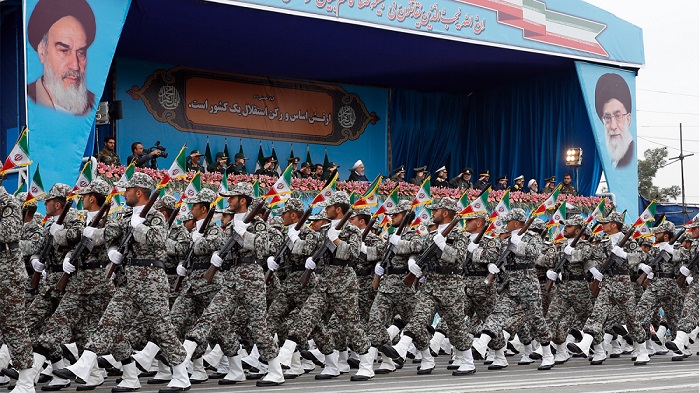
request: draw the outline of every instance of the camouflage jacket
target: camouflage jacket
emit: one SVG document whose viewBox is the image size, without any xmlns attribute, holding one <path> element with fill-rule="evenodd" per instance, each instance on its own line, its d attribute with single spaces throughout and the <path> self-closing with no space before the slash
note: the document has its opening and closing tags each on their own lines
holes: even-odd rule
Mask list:
<svg viewBox="0 0 700 393">
<path fill-rule="evenodd" d="M 23 225 L 19 242 L 23 257 L 26 259 L 39 255 L 43 249 L 46 241 L 46 236 L 48 232 L 45 228 L 38 224 L 35 220 L 31 220 Z"/>
<path fill-rule="evenodd" d="M 285 271 L 287 276 L 294 271 L 303 271 L 306 259 L 312 255 L 318 246 L 319 240 L 319 235 L 305 224 L 299 232 L 299 239 L 295 242 L 290 251 L 285 253 L 283 262 L 280 268 Z"/>
<path fill-rule="evenodd" d="M 489 262 L 484 259 L 483 254 L 486 248 L 492 249 L 500 246 L 500 239 L 485 235 L 481 239 L 479 243 L 479 247 L 473 251 L 471 265 L 469 268 L 472 271 L 485 271 Z M 471 237 L 476 235 L 470 235 Z"/>
<path fill-rule="evenodd" d="M 688 262 L 689 258 L 689 254 L 685 250 L 673 249 L 670 255 L 671 258 L 667 261 L 660 257 L 657 266 L 652 266 L 654 274 L 663 273 L 668 273 L 677 274 L 680 267 Z M 640 254 L 640 263 L 651 265 L 662 252 L 661 246 L 669 243 L 665 242 L 656 245 L 651 248 L 648 253 Z"/>
<path fill-rule="evenodd" d="M 0 185 L 0 243 L 10 243 L 19 242 L 22 225 L 21 207 L 15 198 L 10 194 Z M 21 261 L 21 251 L 18 249 L 7 250 L 3 248 L 0 251 L 0 270 L 3 274 L 2 281 L 2 285 L 6 288 L 17 285 L 26 286 L 27 273 Z M 3 318 L 7 318 L 6 314 Z"/>
<path fill-rule="evenodd" d="M 566 274 L 579 276 L 585 274 L 594 264 L 592 260 L 593 252 L 593 247 L 588 241 L 580 239 L 569 258 L 569 262 L 564 265 L 565 269 L 562 274 L 566 280 Z M 569 242 L 565 242 L 562 247 L 558 256 L 560 258 L 564 257 L 563 250 Z"/>
<path fill-rule="evenodd" d="M 282 244 L 284 239 L 281 232 L 272 228 L 260 217 L 257 215 L 247 228 L 247 232 L 243 238 L 243 247 L 237 249 L 237 258 L 254 258 L 262 265 L 268 256 L 274 255 Z M 234 225 L 230 225 L 226 230 L 226 242 L 234 231 Z"/>
<path fill-rule="evenodd" d="M 355 226 L 349 223 L 344 226 L 339 235 L 339 243 L 337 244 L 334 252 L 326 251 L 322 261 L 315 261 L 317 265 L 317 278 L 319 278 L 319 290 L 327 292 L 343 292 L 348 290 L 348 288 L 357 288 L 357 279 L 353 266 L 336 266 L 327 264 L 333 258 L 348 261 L 354 261 L 360 254 L 361 242 L 361 231 Z M 327 236 L 327 232 L 330 225 L 326 225 L 321 229 L 316 249 L 322 246 Z"/>
<path fill-rule="evenodd" d="M 426 244 L 423 239 L 416 231 L 409 230 L 402 233 L 401 238 L 395 247 L 395 253 L 389 262 L 388 268 L 407 271 L 402 274 L 391 274 L 386 269 L 379 286 L 379 292 L 388 293 L 414 293 L 413 289 L 406 286 L 403 282 L 403 280 L 408 271 L 408 267 L 407 263 L 410 258 L 417 259 L 426 247 Z"/>
<path fill-rule="evenodd" d="M 50 255 L 49 260 L 40 262 L 46 264 L 47 268 L 58 269 L 62 273 L 62 268 L 63 260 L 67 253 L 73 249 L 81 241 L 83 229 L 85 228 L 84 213 L 80 213 L 75 209 L 71 208 L 64 219 L 63 228 L 57 231 L 53 238 L 52 249 Z M 54 222 L 54 218 L 50 218 L 46 224 L 47 233 Z"/>
<path fill-rule="evenodd" d="M 437 269 L 455 269 L 461 272 L 466 255 L 469 242 L 464 232 L 458 229 L 453 229 L 446 238 L 446 244 L 444 249 L 436 254 L 432 259 L 432 268 L 425 269 L 428 266 L 421 266 L 425 272 Z M 426 247 L 433 243 L 433 239 L 443 228 L 437 230 L 429 233 L 425 242 Z"/>
<path fill-rule="evenodd" d="M 104 240 L 104 231 L 95 231 L 100 236 L 94 236 L 92 250 L 83 254 L 82 259 L 76 271 L 72 276 L 66 288 L 67 292 L 77 293 L 81 295 L 100 294 L 110 293 L 113 289 L 111 282 L 105 278 L 104 268 L 97 268 L 85 269 L 84 267 L 90 264 L 96 263 L 102 265 L 106 265 L 109 261 L 107 255 L 107 246 Z M 103 228 L 108 224 L 115 221 L 112 215 L 108 214 L 99 223 L 98 228 Z M 81 212 L 80 217 L 88 222 L 92 220 L 87 212 Z M 77 244 L 68 252 L 72 255 L 78 246 Z"/>
<path fill-rule="evenodd" d="M 613 270 L 618 269 L 626 269 L 631 273 L 636 274 L 639 262 L 640 263 L 643 252 L 637 243 L 637 242 L 629 240 L 623 248 L 627 255 L 626 261 L 628 265 L 624 266 L 612 266 Z M 626 235 L 622 232 L 618 232 L 617 234 L 611 235 L 601 242 L 601 247 L 605 256 L 605 261 L 612 255 L 612 250 L 617 243 Z M 600 272 L 606 275 L 606 272 Z"/>
<path fill-rule="evenodd" d="M 115 221 L 107 224 L 103 230 L 104 241 L 110 247 L 119 247 L 124 237 L 131 229 L 133 232 L 133 237 L 129 248 L 124 256 L 124 262 L 127 262 L 128 258 L 143 259 L 151 259 L 161 261 L 166 261 L 166 255 L 167 223 L 163 214 L 155 210 L 151 209 L 146 216 L 146 221 L 135 228 L 131 228 L 131 217 L 133 214 L 133 209 L 128 207 L 121 211 Z"/>
<path fill-rule="evenodd" d="M 374 275 L 374 267 L 375 263 L 381 260 L 384 254 L 386 247 L 386 242 L 377 235 L 370 232 L 365 239 L 364 243 L 367 248 L 367 255 L 361 253 L 355 260 L 356 270 L 359 271 L 370 271 L 367 275 Z"/>
<path fill-rule="evenodd" d="M 196 295 L 219 290 L 222 282 L 222 275 L 215 275 L 211 284 L 203 277 L 204 273 L 209 266 L 212 253 L 221 249 L 224 243 L 223 236 L 223 231 L 215 223 L 211 222 L 204 231 L 204 237 L 192 242 L 190 236 L 190 247 L 193 249 L 192 266 L 198 265 L 196 269 L 192 268 L 189 272 L 184 285 L 182 289 L 183 293 L 189 291 L 192 295 Z M 197 232 L 197 229 L 192 230 Z"/>
<path fill-rule="evenodd" d="M 166 266 L 166 271 L 173 272 L 168 275 L 175 275 L 174 271 L 179 263 L 186 255 L 191 243 L 191 239 L 187 230 L 182 224 L 173 223 L 172 227 L 170 229 L 165 243 L 167 256 L 164 262 Z"/>
</svg>

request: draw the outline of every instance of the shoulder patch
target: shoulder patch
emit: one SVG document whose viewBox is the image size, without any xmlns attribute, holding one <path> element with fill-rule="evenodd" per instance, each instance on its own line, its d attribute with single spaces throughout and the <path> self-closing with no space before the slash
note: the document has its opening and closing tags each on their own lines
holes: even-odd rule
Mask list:
<svg viewBox="0 0 700 393">
<path fill-rule="evenodd" d="M 629 248 L 630 250 L 634 250 L 637 249 L 638 245 L 636 242 L 632 241 L 633 242 L 629 242 Z"/>
<path fill-rule="evenodd" d="M 549 255 L 554 255 L 556 252 L 554 248 L 555 247 L 547 247 L 546 254 Z"/>
<path fill-rule="evenodd" d="M 487 242 L 486 246 L 490 248 L 493 248 L 497 247 L 497 244 L 495 239 L 492 239 Z"/>
<path fill-rule="evenodd" d="M 217 229 L 213 228 L 211 228 L 208 233 L 208 235 L 212 236 L 216 236 L 218 233 Z"/>
<path fill-rule="evenodd" d="M 466 244 L 464 240 L 460 239 L 455 242 L 454 247 L 458 249 L 464 249 L 466 248 Z"/>
<path fill-rule="evenodd" d="M 154 217 L 150 222 L 152 226 L 162 225 L 163 224 L 163 220 L 159 217 Z"/>
<path fill-rule="evenodd" d="M 254 229 L 256 233 L 263 232 L 266 230 L 266 226 L 265 223 L 261 222 L 257 222 L 254 227 Z"/>
<path fill-rule="evenodd" d="M 10 217 L 13 213 L 13 208 L 8 206 L 4 208 L 2 212 L 2 217 L 5 218 Z"/>
<path fill-rule="evenodd" d="M 309 241 L 314 239 L 315 237 L 316 236 L 312 233 L 308 233 L 305 237 L 304 240 Z"/>
</svg>

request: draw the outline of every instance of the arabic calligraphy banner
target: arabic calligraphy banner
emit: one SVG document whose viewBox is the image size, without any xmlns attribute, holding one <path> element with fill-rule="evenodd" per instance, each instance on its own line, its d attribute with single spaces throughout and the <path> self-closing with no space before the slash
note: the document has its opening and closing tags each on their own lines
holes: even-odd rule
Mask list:
<svg viewBox="0 0 700 393">
<path fill-rule="evenodd" d="M 133 100 L 141 100 L 156 120 L 168 123 L 180 131 L 242 137 L 255 137 L 263 139 L 338 145 L 346 141 L 358 139 L 370 124 L 376 124 L 380 117 L 374 112 L 370 112 L 357 94 L 350 93 L 339 85 L 230 74 L 222 74 L 182 67 L 177 67 L 167 70 L 158 70 L 151 74 L 141 87 L 134 86 L 128 92 Z"/>
</svg>

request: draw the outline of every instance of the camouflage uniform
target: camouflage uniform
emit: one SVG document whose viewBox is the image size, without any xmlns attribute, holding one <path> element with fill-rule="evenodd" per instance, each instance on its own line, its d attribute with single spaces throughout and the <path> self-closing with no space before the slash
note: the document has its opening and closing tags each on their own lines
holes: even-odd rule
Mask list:
<svg viewBox="0 0 700 393">
<path fill-rule="evenodd" d="M 14 366 L 18 369 L 24 369 L 32 366 L 32 347 L 25 321 L 25 297 L 24 290 L 27 279 L 27 272 L 22 266 L 22 253 L 19 247 L 20 236 L 22 225 L 21 206 L 0 184 L 0 316 L 0 332 L 9 350 Z"/>
<path fill-rule="evenodd" d="M 169 293 L 169 302 L 171 310 L 179 292 L 174 290 L 174 284 L 177 277 L 176 270 L 180 260 L 184 258 L 190 245 L 190 238 L 185 226 L 174 221 L 168 231 L 168 235 L 166 241 L 166 259 L 163 261 L 165 265 L 165 269 L 169 285 L 171 289 Z M 175 205 L 177 201 L 173 196 L 165 195 L 158 200 L 154 205 L 155 210 L 169 209 L 172 212 L 169 214 L 178 214 Z"/>
<path fill-rule="evenodd" d="M 479 243 L 479 248 L 476 249 L 471 256 L 471 262 L 465 280 L 465 314 L 469 319 L 469 332 L 474 335 L 481 331 L 483 323 L 492 312 L 497 300 L 497 296 L 495 288 L 485 284 L 484 279 L 488 274 L 482 255 L 483 251 L 490 243 L 492 248 L 499 240 L 491 237 L 483 236 Z M 470 235 L 470 241 L 474 240 L 476 234 Z M 488 220 L 483 224 L 488 226 Z"/>
<path fill-rule="evenodd" d="M 38 292 L 27 311 L 26 320 L 27 326 L 34 341 L 38 339 L 39 335 L 43 332 L 44 324 L 57 308 L 63 294 L 56 290 L 57 283 L 63 274 L 63 257 L 80 241 L 85 224 L 83 220 L 75 209 L 70 209 L 63 222 L 63 228 L 58 230 L 54 235 L 48 260 L 41 261 L 45 266 L 46 276 Z M 50 200 L 54 198 L 68 196 L 71 191 L 71 187 L 65 184 L 57 183 L 52 188 L 50 192 L 44 196 L 41 200 Z M 46 227 L 50 228 L 54 223 L 53 219 L 48 219 Z M 64 208 L 69 208 L 69 201 Z"/>
<path fill-rule="evenodd" d="M 355 261 L 355 268 L 358 281 L 358 305 L 360 316 L 360 321 L 365 325 L 370 317 L 370 312 L 377 292 L 373 289 L 372 284 L 374 277 L 374 267 L 375 263 L 381 260 L 386 246 L 384 241 L 377 235 L 370 231 L 367 235 L 363 243 L 367 249 L 365 254 L 362 251 Z M 370 209 L 366 208 L 361 209 L 356 209 L 355 214 L 371 215 Z"/>
<path fill-rule="evenodd" d="M 27 290 L 26 305 L 28 308 L 34 296 L 34 291 L 29 291 L 31 279 L 31 276 L 34 272 L 30 262 L 33 256 L 37 258 L 44 246 L 48 232 L 38 221 L 33 219 L 28 222 L 24 223 L 22 227 L 19 244 L 23 261 L 28 277 L 26 285 Z M 17 193 L 16 198 L 20 205 L 24 203 L 27 196 L 27 192 Z M 37 207 L 37 202 L 33 201 L 27 206 Z"/>
<path fill-rule="evenodd" d="M 118 287 L 97 327 L 86 345 L 86 349 L 99 354 L 111 351 L 116 359 L 120 361 L 127 360 L 131 354 L 123 334 L 125 329 L 131 322 L 145 323 L 169 362 L 174 365 L 182 363 L 186 357 L 185 350 L 177 338 L 170 317 L 168 298 L 169 289 L 163 261 L 166 257 L 165 243 L 167 235 L 166 222 L 162 213 L 152 210 L 148 212 L 143 223 L 131 227 L 132 214 L 139 214 L 143 207 L 126 208 L 116 221 L 108 224 L 105 228 L 96 230 L 95 238 L 102 237 L 109 246 L 118 247 L 129 231 L 133 231 L 133 238 L 123 257 L 122 265 L 126 282 Z M 145 174 L 138 172 L 122 186 L 126 188 L 137 187 L 152 190 L 155 182 Z M 113 347 L 121 346 L 121 353 L 117 353 Z M 141 319 L 135 319 L 140 312 Z"/>
<path fill-rule="evenodd" d="M 411 258 L 416 259 L 425 248 L 423 240 L 417 232 L 407 229 L 401 234 L 401 238 L 394 247 L 395 252 L 384 272 L 376 296 L 372 305 L 369 317 L 368 334 L 372 347 L 379 347 L 390 342 L 390 337 L 386 329 L 387 321 L 391 321 L 398 313 L 403 321 L 410 321 L 412 317 L 416 300 L 414 289 L 406 286 L 403 282 L 404 277 L 408 274 L 407 260 Z M 401 201 L 394 209 L 388 210 L 386 214 L 398 214 L 402 212 L 408 212 L 410 208 L 410 201 Z M 368 254 L 372 253 L 368 249 Z"/>
<path fill-rule="evenodd" d="M 695 264 L 692 284 L 688 285 L 683 304 L 681 318 L 678 323 L 677 329 L 686 332 L 691 332 L 698 324 L 698 282 L 699 280 L 697 263 L 698 265 L 698 239 L 694 239 L 690 251 L 690 264 Z"/>
<path fill-rule="evenodd" d="M 459 230 L 453 230 L 446 236 L 444 250 L 439 250 L 422 264 L 418 261 L 426 280 L 416 295 L 413 315 L 404 330 L 404 335 L 412 337 L 415 347 L 422 351 L 428 348 L 431 336 L 428 331 L 427 326 L 431 324 L 435 313 L 439 313 L 446 324 L 450 335 L 450 341 L 458 351 L 465 351 L 472 347 L 473 336 L 467 332 L 467 327 L 464 321 L 464 297 L 456 294 L 463 293 L 465 285 L 462 275 L 463 265 L 467 250 L 468 240 L 463 232 Z M 431 210 L 444 209 L 454 212 L 458 210 L 456 202 L 450 198 L 444 198 L 426 207 Z M 426 240 L 426 244 L 433 244 L 435 237 L 443 231 L 450 224 L 441 224 L 436 231 L 431 232 Z"/>
</svg>

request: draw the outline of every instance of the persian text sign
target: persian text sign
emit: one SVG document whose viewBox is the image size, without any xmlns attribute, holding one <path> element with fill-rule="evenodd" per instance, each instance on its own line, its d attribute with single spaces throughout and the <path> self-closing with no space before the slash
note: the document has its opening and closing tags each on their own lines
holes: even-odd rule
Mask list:
<svg viewBox="0 0 700 393">
<path fill-rule="evenodd" d="M 149 76 L 142 87 L 132 87 L 128 92 L 134 100 L 142 100 L 155 119 L 169 124 L 182 131 L 191 132 L 214 133 L 231 136 L 330 144 L 339 144 L 347 140 L 355 140 L 362 134 L 368 124 L 375 124 L 379 118 L 375 112 L 369 112 L 358 95 L 347 92 L 342 86 L 261 77 L 219 74 L 177 67 L 167 71 L 159 70 Z"/>
</svg>

